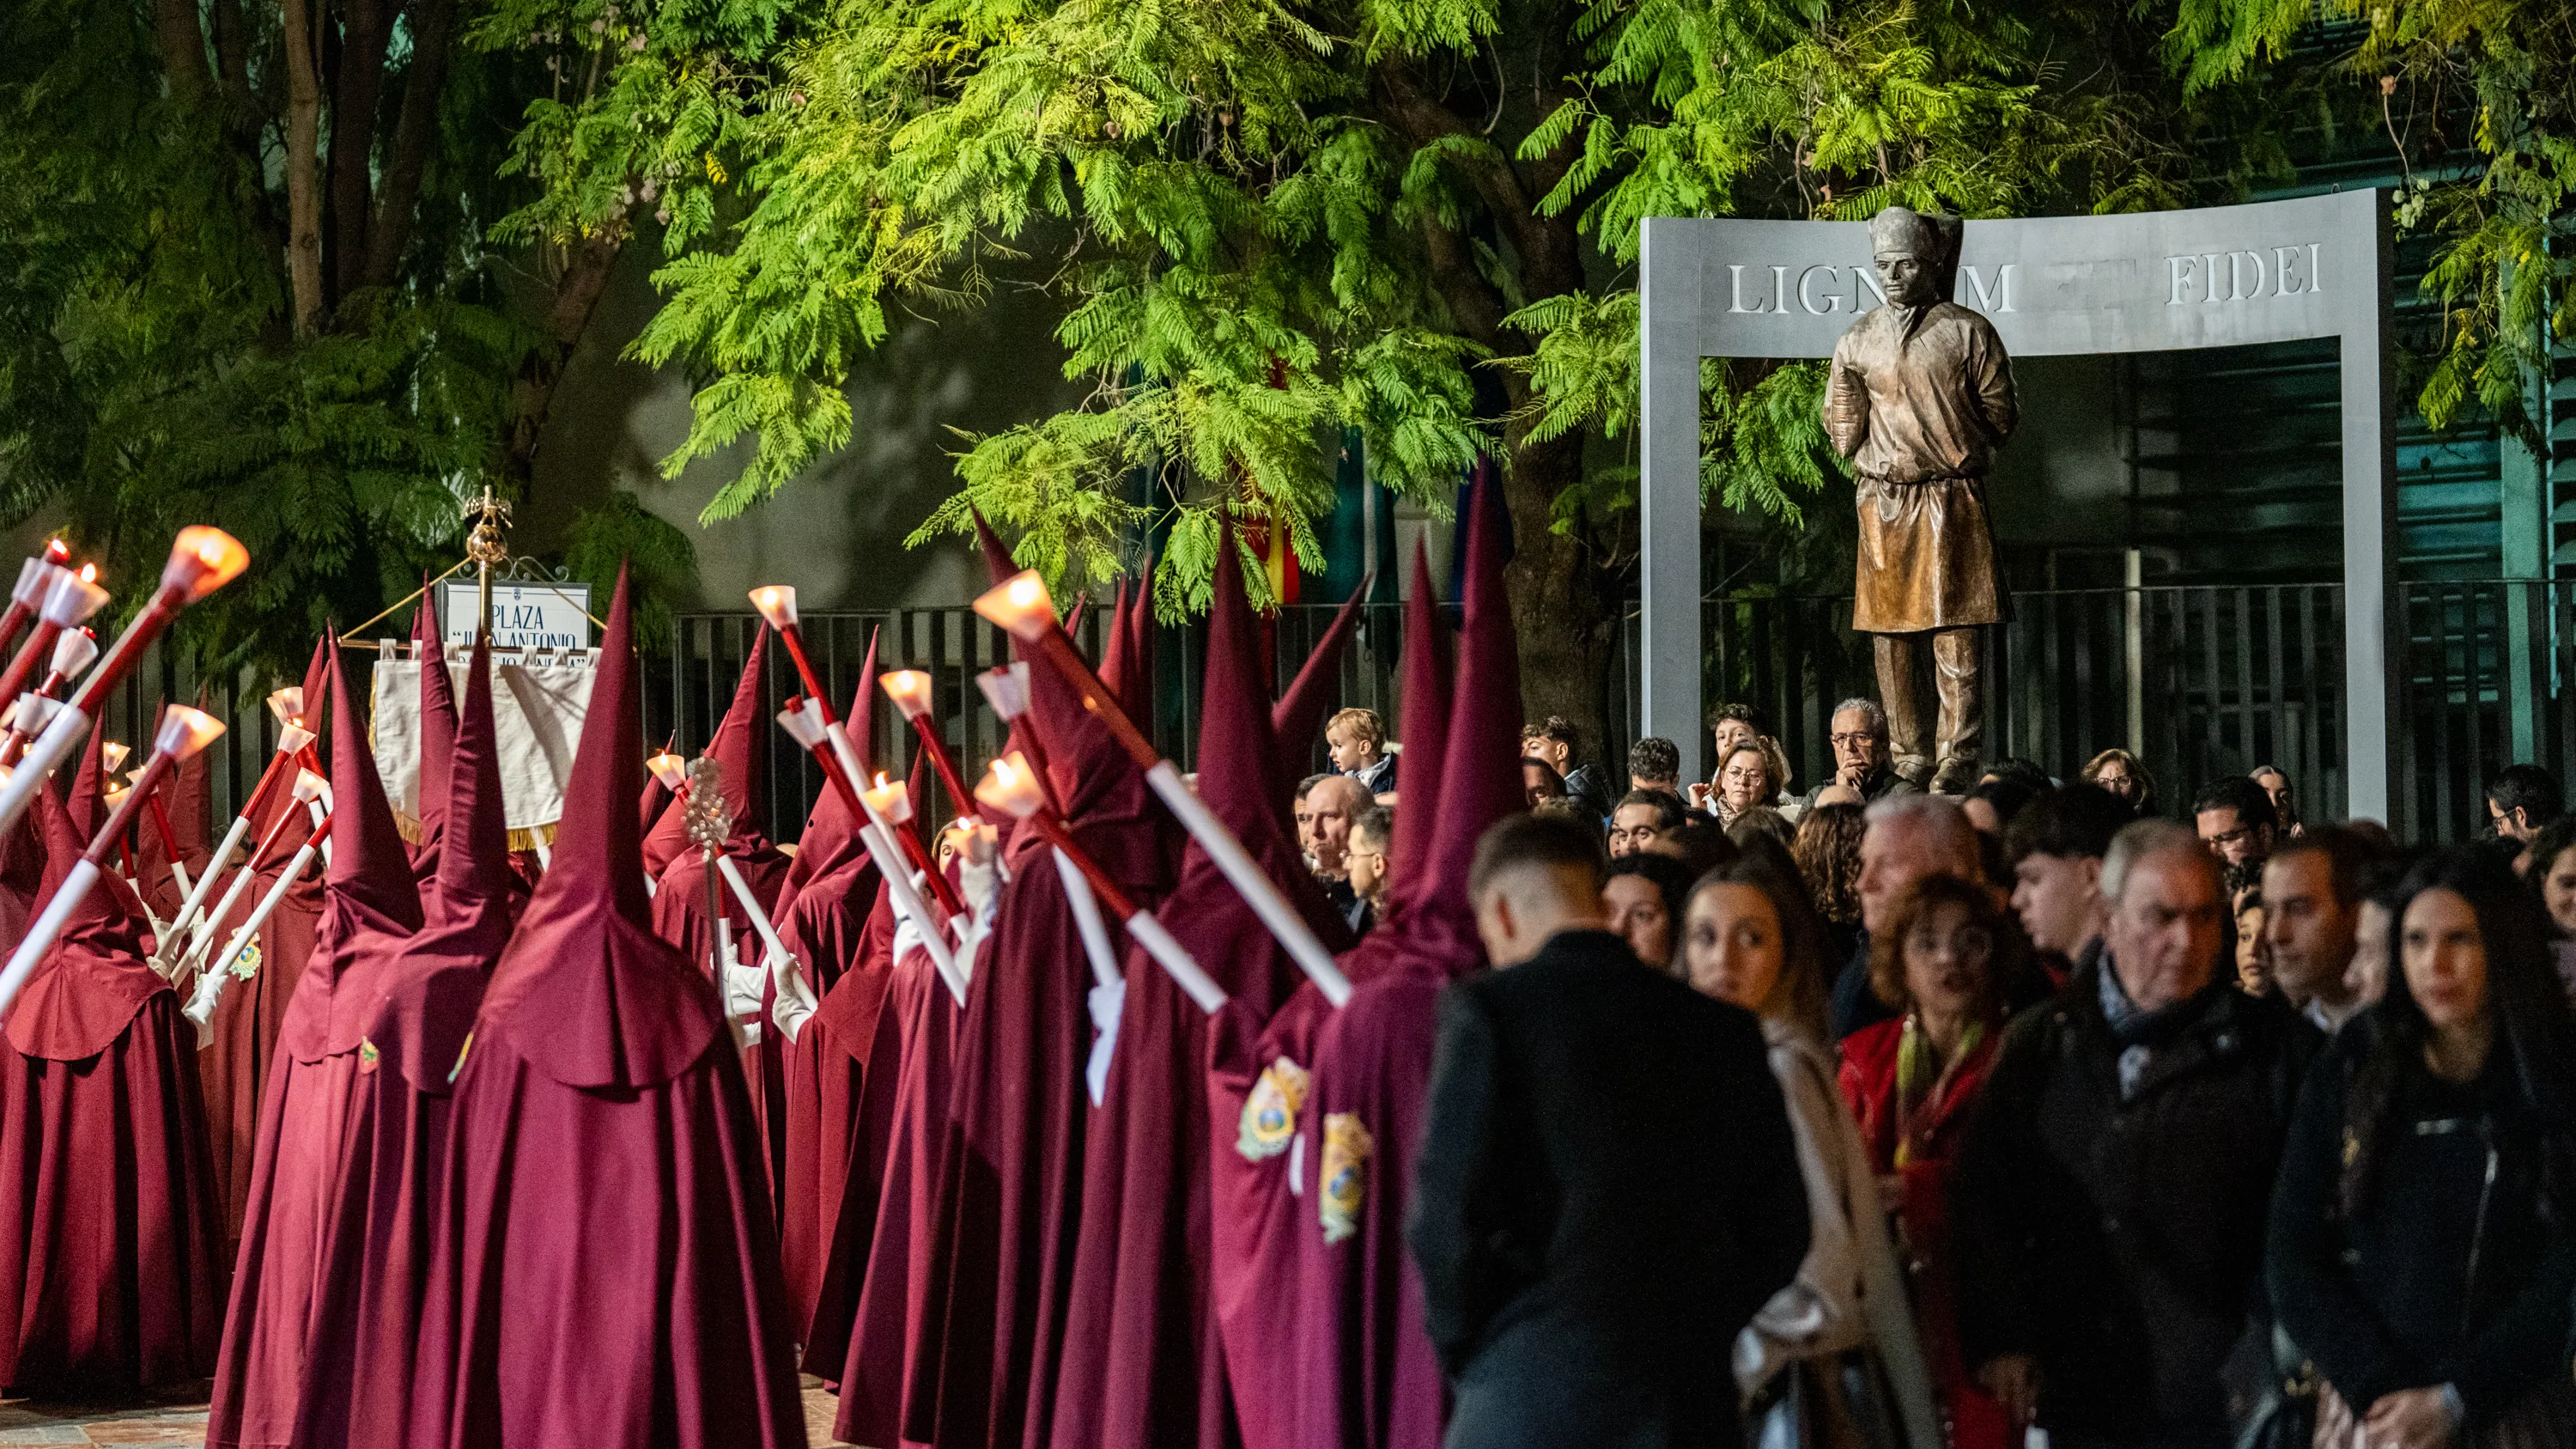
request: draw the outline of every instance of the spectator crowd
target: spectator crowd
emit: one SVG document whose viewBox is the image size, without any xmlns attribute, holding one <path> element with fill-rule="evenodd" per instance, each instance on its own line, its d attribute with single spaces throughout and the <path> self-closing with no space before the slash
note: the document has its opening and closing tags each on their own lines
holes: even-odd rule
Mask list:
<svg viewBox="0 0 2576 1449">
<path fill-rule="evenodd" d="M 2490 840 L 2411 849 L 2375 823 L 2303 820 L 2290 776 L 2271 765 L 2208 783 L 2171 813 L 2138 757 L 2108 748 L 2064 781 L 2026 760 L 1997 761 L 1965 796 L 1933 794 L 1891 768 L 1885 712 L 1854 698 L 1831 715 L 1832 774 L 1798 792 L 1785 753 L 1745 705 L 1712 712 L 1710 778 L 1683 782 L 1675 744 L 1648 737 L 1629 750 L 1624 793 L 1553 717 L 1522 734 L 1528 811 L 1485 834 L 1470 889 L 1493 972 L 1448 990 L 1410 1227 L 1433 1335 L 1457 1398 L 1451 1445 L 1574 1443 L 1711 1443 L 1675 1426 L 1738 1423 L 1756 1445 L 2019 1445 L 2358 1449 L 2576 1446 L 2576 1343 L 2576 821 L 2547 771 L 2514 764 L 2489 785 Z M 1346 709 L 1326 731 L 1334 772 L 1307 780 L 1296 812 L 1307 862 L 1357 929 L 1383 908 L 1401 799 L 1378 717 Z M 1732 1366 L 1727 1393 L 1695 1380 L 1689 1362 Z"/>
</svg>

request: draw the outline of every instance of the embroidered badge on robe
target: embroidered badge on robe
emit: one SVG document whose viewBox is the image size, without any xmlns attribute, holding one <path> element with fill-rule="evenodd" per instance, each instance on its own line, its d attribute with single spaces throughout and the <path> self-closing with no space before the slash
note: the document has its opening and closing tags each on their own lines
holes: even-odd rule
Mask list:
<svg viewBox="0 0 2576 1449">
<path fill-rule="evenodd" d="M 1240 1119 L 1237 1152 L 1247 1160 L 1257 1162 L 1277 1155 L 1288 1148 L 1295 1133 L 1295 1121 L 1309 1090 L 1310 1074 L 1291 1059 L 1281 1055 L 1264 1070 L 1245 1103 Z"/>
<path fill-rule="evenodd" d="M 229 964 L 229 969 L 240 979 L 248 980 L 256 976 L 263 959 L 260 946 L 255 936 L 245 942 L 242 949 Z"/>
<path fill-rule="evenodd" d="M 362 1037 L 359 1045 L 358 1056 L 358 1069 L 361 1074 L 371 1073 L 379 1069 L 381 1059 L 380 1050 L 372 1041 Z"/>
<path fill-rule="evenodd" d="M 1366 1200 L 1374 1138 L 1354 1113 L 1336 1113 L 1326 1116 L 1319 1175 L 1320 1213 L 1326 1244 L 1336 1244 L 1356 1234 L 1358 1216 Z"/>
</svg>

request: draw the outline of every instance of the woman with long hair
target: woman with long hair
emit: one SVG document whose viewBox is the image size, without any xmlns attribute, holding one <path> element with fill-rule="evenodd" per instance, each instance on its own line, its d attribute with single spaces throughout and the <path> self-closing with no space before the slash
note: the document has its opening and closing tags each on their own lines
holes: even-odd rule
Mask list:
<svg viewBox="0 0 2576 1449">
<path fill-rule="evenodd" d="M 1975 1382 L 1961 1351 L 1946 1203 L 1958 1145 L 2004 1032 L 2006 985 L 2022 968 L 2006 957 L 2022 945 L 1988 890 L 1936 874 L 1904 890 L 1892 905 L 1886 929 L 1871 939 L 1870 972 L 1873 993 L 1900 1016 L 1861 1029 L 1843 1042 L 1840 1082 L 1870 1160 L 1892 1203 L 1913 1288 L 1915 1320 L 1948 1426 L 1950 1449 L 2007 1449 L 2013 1438 L 2005 1410 Z"/>
<path fill-rule="evenodd" d="M 1862 924 L 1857 882 L 1860 872 L 1860 843 L 1866 827 L 1862 805 L 1835 803 L 1811 807 L 1798 822 L 1791 851 L 1827 940 L 1825 959 L 1831 967 L 1849 960 L 1854 953 Z"/>
<path fill-rule="evenodd" d="M 2359 1436 L 2376 1449 L 2529 1449 L 2576 1445 L 2576 1386 L 2569 1379 L 2570 1296 L 2576 1285 L 2576 1029 L 2548 964 L 2548 923 L 2534 897 L 2491 852 L 2463 849 L 2421 863 L 2401 886 L 2384 1000 L 2349 1024 L 2309 1073 L 2293 1123 L 2269 1220 L 2268 1276 L 2277 1321 L 2323 1378 L 2315 1445 L 2343 1449 Z"/>
<path fill-rule="evenodd" d="M 1753 1417 L 1799 1425 L 1808 1444 L 1877 1443 L 1893 1432 L 1913 1449 L 1937 1449 L 1941 1442 L 1929 1381 L 1885 1226 L 1885 1210 L 1860 1136 L 1838 1093 L 1827 1041 L 1827 987 L 1820 932 L 1797 876 L 1759 856 L 1749 855 L 1709 873 L 1694 887 L 1685 918 L 1684 954 L 1691 986 L 1759 1016 L 1792 1124 L 1811 1216 L 1811 1247 L 1796 1279 L 1772 1298 L 1738 1337 L 1733 1369 Z"/>
</svg>

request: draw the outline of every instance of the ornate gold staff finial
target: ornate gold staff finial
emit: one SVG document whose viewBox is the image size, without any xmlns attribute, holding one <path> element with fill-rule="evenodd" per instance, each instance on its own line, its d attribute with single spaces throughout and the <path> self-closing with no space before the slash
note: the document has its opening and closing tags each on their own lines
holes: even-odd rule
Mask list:
<svg viewBox="0 0 2576 1449">
<path fill-rule="evenodd" d="M 688 765 L 689 796 L 683 808 L 687 839 L 701 850 L 710 952 L 709 975 L 721 996 L 724 986 L 724 907 L 717 863 L 730 833 L 731 817 L 721 792 L 722 766 L 710 756 L 701 756 Z"/>
<path fill-rule="evenodd" d="M 475 521 L 466 541 L 466 554 L 478 567 L 479 626 L 486 636 L 490 634 L 491 611 L 491 581 L 494 570 L 508 562 L 510 556 L 502 530 L 511 522 L 511 504 L 497 496 L 487 483 L 479 498 L 464 504 L 461 518 Z"/>
</svg>

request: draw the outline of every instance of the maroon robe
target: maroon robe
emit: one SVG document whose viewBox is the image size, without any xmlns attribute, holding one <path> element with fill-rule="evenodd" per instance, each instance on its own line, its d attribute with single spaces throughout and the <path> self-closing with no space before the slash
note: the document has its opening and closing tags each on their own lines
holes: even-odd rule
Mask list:
<svg viewBox="0 0 2576 1449">
<path fill-rule="evenodd" d="M 321 1283 L 326 1218 L 338 1194 L 345 1124 L 361 1066 L 361 1042 L 376 967 L 423 924 L 405 847 L 376 771 L 355 689 L 334 643 L 331 651 L 337 686 L 332 695 L 334 851 L 316 945 L 280 1024 L 279 1055 L 267 1083 L 206 1436 L 211 1449 L 265 1449 L 290 1443 L 316 1291 Z"/>
<path fill-rule="evenodd" d="M 302 1449 L 364 1449 L 401 1443 L 411 1414 L 416 1340 L 430 1294 L 432 1250 L 444 1194 L 452 1100 L 449 1077 L 470 1033 L 484 984 L 509 935 L 510 883 L 487 650 L 479 641 L 472 656 L 445 800 L 437 872 L 422 897 L 425 925 L 375 966 L 334 1195 L 324 1208 L 324 1243 L 292 1441 Z M 452 1382 L 453 1364 L 432 1345 L 433 1367 L 417 1381 L 437 1385 Z"/>
<path fill-rule="evenodd" d="M 201 1378 L 214 1365 L 226 1269 L 190 1025 L 173 990 L 148 966 L 141 903 L 112 871 L 91 888 L 13 1005 L 0 1039 L 0 1325 L 0 1383 L 14 1393 L 56 1397 L 115 1397 Z M 49 785 L 39 792 L 37 814 L 49 848 L 45 897 L 68 873 L 84 845 Z"/>
<path fill-rule="evenodd" d="M 483 1446 L 607 1444 L 643 1449 L 801 1445 L 806 1441 L 775 1230 L 739 1055 L 711 983 L 649 926 L 633 804 L 642 772 L 626 579 L 620 575 L 553 860 L 492 975 L 455 1081 L 447 1181 L 415 1394 L 411 1443 Z"/>
<path fill-rule="evenodd" d="M 860 1058 L 840 1042 L 818 1008 L 790 1043 L 767 1016 L 763 1022 L 780 1081 L 779 1173 L 776 1183 L 783 1263 L 800 1344 L 810 1344 L 811 1323 L 848 1165 L 862 1083 Z M 876 875 L 838 790 L 826 786 L 809 815 L 789 877 L 794 888 L 781 898 L 775 926 L 818 1001 L 828 1000 L 844 975 L 862 964 L 868 914 L 876 895 Z M 854 741 L 869 738 L 876 687 L 873 637 L 846 722 Z M 875 991 L 860 987 L 861 994 L 882 998 L 884 962 L 875 970 Z M 775 989 L 764 980 L 764 1000 L 775 1006 Z M 874 1003 L 868 1004 L 866 1030 L 873 1032 Z"/>
<path fill-rule="evenodd" d="M 1314 1449 L 1437 1449 L 1447 1411 L 1445 1386 L 1424 1320 L 1423 1289 L 1404 1242 L 1404 1221 L 1434 1054 L 1437 996 L 1448 983 L 1484 966 L 1466 884 L 1477 841 L 1490 825 L 1524 809 L 1513 724 L 1520 695 L 1517 650 L 1503 579 L 1506 550 L 1498 490 L 1479 486 L 1469 528 L 1464 633 L 1429 862 L 1401 911 L 1376 933 L 1387 956 L 1319 1034 L 1301 1127 L 1314 1159 L 1310 1179 L 1313 1208 L 1298 1230 L 1299 1443 Z"/>
<path fill-rule="evenodd" d="M 35 902 L 42 883 L 45 855 L 34 818 L 25 816 L 0 837 L 0 940 L 13 941 L 20 939 L 35 913 Z"/>
<path fill-rule="evenodd" d="M 1215 1315 L 1243 1449 L 1283 1449 L 1296 1443 L 1300 1362 L 1297 1275 L 1300 1230 L 1314 1230 L 1316 1142 L 1296 1133 L 1320 1033 L 1335 1013 L 1316 988 L 1304 983 L 1266 1023 L 1247 1003 L 1231 1003 L 1211 1034 L 1208 1075 Z M 1402 938 L 1392 925 L 1403 918 L 1429 862 L 1451 715 L 1453 679 L 1426 556 L 1417 545 L 1411 595 L 1406 601 L 1401 692 L 1403 749 L 1398 757 L 1399 805 L 1390 868 L 1388 918 L 1340 959 L 1345 974 L 1360 984 L 1381 973 L 1396 956 Z"/>
<path fill-rule="evenodd" d="M 1093 1033 L 1086 1001 L 1093 976 L 1060 878 L 1041 838 L 1031 831 L 1014 839 L 991 937 L 983 944 L 958 1032 L 949 1127 L 931 1253 L 928 1341 L 905 1388 L 905 1436 L 944 1446 L 1020 1446 L 1044 1437 L 1051 1414 L 1044 1376 L 1057 1351 L 1078 1228 L 1084 1138 L 1090 1110 L 1083 1074 Z M 1134 764 L 1055 669 L 1041 661 L 1031 670 L 1032 723 L 1044 742 L 1056 797 L 1077 840 L 1130 900 L 1149 907 L 1168 892 L 1169 820 Z"/>
<path fill-rule="evenodd" d="M 217 1185 L 224 1204 L 227 1260 L 238 1243 L 253 1170 L 260 1105 L 285 1010 L 314 947 L 324 895 L 318 863 L 293 886 L 255 935 L 260 957 L 250 976 L 229 983 L 210 1021 L 211 1039 L 203 1054 L 207 1125 L 213 1148 Z M 293 766 L 286 765 L 246 837 L 245 850 L 255 850 L 279 816 L 292 814 L 268 851 L 254 863 L 254 880 L 216 927 L 207 955 L 209 968 L 240 922 L 247 919 L 311 832 L 310 811 L 292 800 Z M 303 684 L 309 727 L 319 734 L 328 702 L 330 638 L 318 642 Z M 229 872 L 208 900 L 208 910 L 229 884 Z"/>
<path fill-rule="evenodd" d="M 720 765 L 720 786 L 732 824 L 724 849 L 762 909 L 775 924 L 792 860 L 769 841 L 760 811 L 766 738 L 776 726 L 765 710 L 762 682 L 768 632 L 756 635 L 731 704 L 706 752 Z M 666 809 L 653 834 L 660 838 L 676 833 L 683 843 L 659 872 L 649 911 L 654 929 L 704 972 L 710 969 L 719 933 L 707 913 L 707 865 L 701 849 L 686 842 L 686 809 Z M 772 1192 L 783 1173 L 785 1090 L 776 1034 L 766 1030 L 759 1042 L 742 1051 L 754 1118 L 762 1142 L 763 1188 Z M 717 880 L 722 919 L 731 923 L 735 959 L 741 969 L 758 970 L 766 954 L 748 915 L 723 881 Z"/>
<path fill-rule="evenodd" d="M 1210 1019 L 1145 952 L 1129 949 L 1117 1040 L 1084 1154 L 1084 1196 L 1063 1347 L 1056 1366 L 1051 1443 L 1059 1449 L 1108 1444 L 1203 1445 L 1219 1449 L 1229 1438 L 1227 1400 L 1210 1305 L 1209 1125 L 1203 1072 Z M 1306 872 L 1273 790 L 1280 771 L 1258 635 L 1230 531 L 1220 540 L 1208 645 L 1198 775 L 1199 794 L 1294 901 L 1328 948 L 1348 947 L 1349 929 Z M 1189 846 L 1179 884 L 1158 915 L 1233 1001 L 1264 1017 L 1294 988 L 1299 972 L 1230 883 L 1196 844 Z M 1335 660 L 1320 653 L 1308 667 L 1329 678 Z"/>
</svg>

